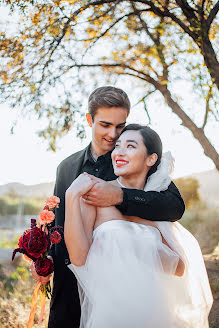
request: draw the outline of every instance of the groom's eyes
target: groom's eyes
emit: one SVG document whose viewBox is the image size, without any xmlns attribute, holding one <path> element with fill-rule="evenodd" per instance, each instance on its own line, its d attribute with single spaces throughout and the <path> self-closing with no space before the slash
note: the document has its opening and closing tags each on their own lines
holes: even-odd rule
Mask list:
<svg viewBox="0 0 219 328">
<path fill-rule="evenodd" d="M 125 123 L 118 125 L 117 128 L 122 129 L 125 127 Z"/>
<path fill-rule="evenodd" d="M 105 128 L 107 128 L 113 125 L 110 123 L 108 123 L 100 122 L 100 125 Z M 118 125 L 117 124 L 116 129 L 123 129 L 125 127 L 125 123 L 123 123 Z"/>
<path fill-rule="evenodd" d="M 110 125 L 111 124 L 106 124 L 102 123 L 101 126 L 104 127 L 109 127 Z"/>
</svg>

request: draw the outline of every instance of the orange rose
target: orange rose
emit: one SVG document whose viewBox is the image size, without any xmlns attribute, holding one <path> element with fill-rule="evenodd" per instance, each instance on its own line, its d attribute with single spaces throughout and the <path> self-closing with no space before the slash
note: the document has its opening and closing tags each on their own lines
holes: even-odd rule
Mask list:
<svg viewBox="0 0 219 328">
<path fill-rule="evenodd" d="M 44 210 L 42 211 L 41 211 L 38 217 L 40 220 L 40 222 L 41 224 L 50 223 L 54 220 L 55 216 L 53 212 L 48 210 Z"/>
<path fill-rule="evenodd" d="M 59 197 L 53 196 L 52 196 L 46 199 L 46 205 L 51 209 L 56 208 L 54 207 L 58 208 L 59 206 L 60 201 Z"/>
</svg>

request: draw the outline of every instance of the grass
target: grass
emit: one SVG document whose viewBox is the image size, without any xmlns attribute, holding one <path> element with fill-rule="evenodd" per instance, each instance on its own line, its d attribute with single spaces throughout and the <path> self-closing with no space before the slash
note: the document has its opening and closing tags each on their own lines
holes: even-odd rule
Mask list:
<svg viewBox="0 0 219 328">
<path fill-rule="evenodd" d="M 13 238 L 12 236 L 12 240 L 8 240 L 6 237 L 6 235 L 5 231 L 1 231 L 0 234 L 1 232 L 0 248 L 14 248 L 18 247 L 18 241 L 20 236 L 16 234 L 14 234 Z"/>
<path fill-rule="evenodd" d="M 23 259 L 15 269 L 9 269 L 3 266 L 0 266 L 0 287 L 1 291 L 0 300 L 0 328 L 25 328 L 28 320 L 31 307 L 32 297 L 33 290 L 36 283 L 30 276 L 29 271 L 29 265 Z M 46 328 L 48 319 L 49 307 L 49 302 L 47 301 L 45 314 L 45 318 L 42 324 L 41 323 L 41 328 Z M 38 304 L 33 327 L 38 327 L 37 323 L 39 319 L 40 315 L 40 300 L 38 297 Z"/>
<path fill-rule="evenodd" d="M 16 292 L 15 291 L 18 286 L 18 282 L 22 281 L 23 282 L 27 281 L 30 277 L 29 276 L 29 267 L 28 267 L 25 265 L 18 265 L 15 269 L 15 270 L 11 272 L 6 270 L 1 264 L 0 269 L 0 279 L 2 294 L 1 292 L 1 297 L 7 297 L 12 294 Z"/>
</svg>

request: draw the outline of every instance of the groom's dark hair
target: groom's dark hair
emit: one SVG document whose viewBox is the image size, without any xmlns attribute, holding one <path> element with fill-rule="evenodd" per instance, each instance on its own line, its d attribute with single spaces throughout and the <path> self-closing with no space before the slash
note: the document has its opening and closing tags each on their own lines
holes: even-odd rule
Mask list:
<svg viewBox="0 0 219 328">
<path fill-rule="evenodd" d="M 145 126 L 138 124 L 129 124 L 122 130 L 121 134 L 125 132 L 130 130 L 139 131 L 143 139 L 144 144 L 147 150 L 147 154 L 150 155 L 154 153 L 156 153 L 158 157 L 157 161 L 156 162 L 150 169 L 148 173 L 147 178 L 153 173 L 157 170 L 157 167 L 160 163 L 162 155 L 162 142 L 159 136 L 154 130 L 147 126 Z"/>
<path fill-rule="evenodd" d="M 130 101 L 127 94 L 122 90 L 122 89 L 111 86 L 103 86 L 105 87 L 100 87 L 94 90 L 90 95 L 88 101 L 88 110 L 91 115 L 92 119 L 94 119 L 94 117 L 98 109 L 99 108 L 103 107 L 107 108 L 114 107 L 119 107 L 127 109 L 128 115 L 130 111 Z"/>
</svg>

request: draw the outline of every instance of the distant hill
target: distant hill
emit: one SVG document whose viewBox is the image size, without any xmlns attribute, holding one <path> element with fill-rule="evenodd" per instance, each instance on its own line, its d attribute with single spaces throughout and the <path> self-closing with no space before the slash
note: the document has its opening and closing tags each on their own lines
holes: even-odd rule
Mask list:
<svg viewBox="0 0 219 328">
<path fill-rule="evenodd" d="M 202 199 L 210 206 L 219 206 L 219 173 L 215 168 L 214 170 L 206 171 L 199 173 L 195 173 L 185 177 L 192 177 L 196 178 L 199 182 L 200 186 L 199 191 Z M 44 198 L 49 196 L 53 194 L 54 182 L 48 183 L 43 183 L 35 185 L 25 185 L 18 183 L 11 183 L 4 185 L 0 185 L 0 195 L 11 194 L 16 194 L 22 197 L 37 197 Z"/>
<path fill-rule="evenodd" d="M 44 183 L 33 185 L 26 185 L 19 183 L 11 183 L 3 185 L 0 186 L 0 196 L 2 195 L 11 194 L 11 195 L 15 194 L 21 197 L 27 197 L 31 198 L 36 197 L 45 198 L 49 196 L 53 195 L 54 186 L 54 182 L 49 182 L 51 183 Z"/>
</svg>

